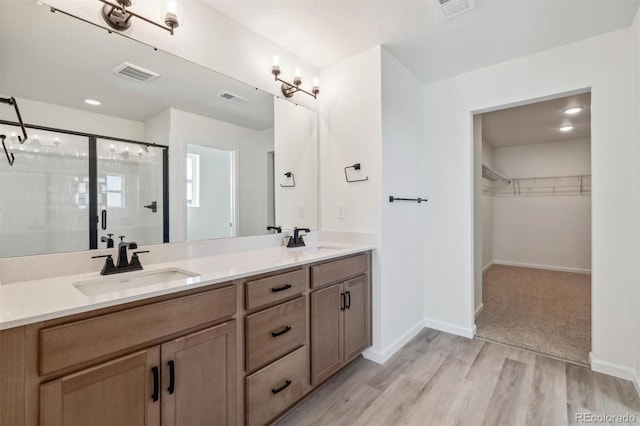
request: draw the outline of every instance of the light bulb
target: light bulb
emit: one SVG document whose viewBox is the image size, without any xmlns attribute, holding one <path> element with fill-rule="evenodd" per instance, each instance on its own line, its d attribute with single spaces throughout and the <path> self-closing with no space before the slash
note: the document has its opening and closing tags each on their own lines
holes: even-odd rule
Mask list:
<svg viewBox="0 0 640 426">
<path fill-rule="evenodd" d="M 274 55 L 273 57 L 273 61 L 272 65 L 275 66 L 279 66 L 280 64 L 280 59 L 278 55 Z"/>
<path fill-rule="evenodd" d="M 319 87 L 319 80 L 317 77 L 313 79 L 313 86 L 315 87 Z"/>
<path fill-rule="evenodd" d="M 301 69 L 298 67 L 297 66 L 294 70 L 294 77 L 296 77 L 300 78 L 301 76 Z"/>
</svg>

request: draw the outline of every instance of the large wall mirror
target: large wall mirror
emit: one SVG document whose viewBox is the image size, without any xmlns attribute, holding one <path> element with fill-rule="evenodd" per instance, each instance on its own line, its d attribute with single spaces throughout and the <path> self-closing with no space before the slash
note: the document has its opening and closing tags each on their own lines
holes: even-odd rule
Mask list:
<svg viewBox="0 0 640 426">
<path fill-rule="evenodd" d="M 281 99 L 183 59 L 77 19 L 25 0 L 3 0 L 0 4 L 0 97 L 16 97 L 29 135 L 25 144 L 18 142 L 19 130 L 13 108 L 0 103 L 0 134 L 6 135 L 6 147 L 16 157 L 13 166 L 0 155 L 0 257 L 40 254 L 103 248 L 122 236 L 141 245 L 157 243 L 266 234 L 268 225 L 317 228 L 317 113 Z"/>
</svg>

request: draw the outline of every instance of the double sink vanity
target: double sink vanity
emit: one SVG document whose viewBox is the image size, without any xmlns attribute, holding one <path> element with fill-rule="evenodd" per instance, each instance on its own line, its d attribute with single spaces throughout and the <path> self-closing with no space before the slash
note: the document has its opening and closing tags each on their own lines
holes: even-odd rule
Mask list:
<svg viewBox="0 0 640 426">
<path fill-rule="evenodd" d="M 276 247 L 150 264 L 140 271 L 101 276 L 96 272 L 0 285 L 0 425 L 38 424 L 49 425 L 98 424 L 229 425 L 233 424 L 264 425 L 274 421 L 371 345 L 371 246 L 342 243 L 326 243 L 296 248 Z"/>
</svg>

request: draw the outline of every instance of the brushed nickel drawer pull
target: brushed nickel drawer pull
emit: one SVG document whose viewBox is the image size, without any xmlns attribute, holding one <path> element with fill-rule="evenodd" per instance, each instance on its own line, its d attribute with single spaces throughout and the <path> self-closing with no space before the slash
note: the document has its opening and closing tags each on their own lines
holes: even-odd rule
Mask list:
<svg viewBox="0 0 640 426">
<path fill-rule="evenodd" d="M 284 385 L 279 388 L 273 389 L 272 388 L 272 392 L 274 395 L 282 391 L 288 387 L 292 382 L 291 380 L 287 379 Z"/>
<path fill-rule="evenodd" d="M 281 287 L 273 288 L 270 290 L 275 293 L 278 292 L 287 290 L 291 288 L 292 286 L 291 284 L 287 284 Z"/>
<path fill-rule="evenodd" d="M 292 327 L 291 326 L 287 326 L 281 331 L 277 332 L 273 332 L 271 333 L 274 338 L 282 335 L 290 331 L 291 331 Z"/>
</svg>

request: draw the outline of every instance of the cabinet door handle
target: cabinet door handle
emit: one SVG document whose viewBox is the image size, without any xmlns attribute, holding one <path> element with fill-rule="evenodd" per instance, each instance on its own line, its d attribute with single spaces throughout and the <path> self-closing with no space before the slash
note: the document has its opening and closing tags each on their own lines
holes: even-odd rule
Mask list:
<svg viewBox="0 0 640 426">
<path fill-rule="evenodd" d="M 107 210 L 105 209 L 104 208 L 101 212 L 101 226 L 102 230 L 106 230 L 107 228 Z"/>
<path fill-rule="evenodd" d="M 345 293 L 343 292 L 344 293 L 340 293 L 340 297 L 341 301 L 340 310 L 343 311 L 345 310 L 346 302 Z"/>
<path fill-rule="evenodd" d="M 153 379 L 153 392 L 151 397 L 153 402 L 157 402 L 159 398 L 159 369 L 157 366 L 153 366 L 151 370 L 152 371 Z"/>
<path fill-rule="evenodd" d="M 286 326 L 284 329 L 278 332 L 273 332 L 271 333 L 274 338 L 282 335 L 290 331 L 293 328 L 290 326 Z"/>
<path fill-rule="evenodd" d="M 287 379 L 284 385 L 278 388 L 272 389 L 272 394 L 274 394 L 274 395 L 282 391 L 288 387 L 292 382 L 291 380 Z"/>
<path fill-rule="evenodd" d="M 277 292 L 284 291 L 291 288 L 292 286 L 291 284 L 287 284 L 281 287 L 273 288 L 270 290 L 275 293 Z"/>
<path fill-rule="evenodd" d="M 175 389 L 174 387 L 175 385 L 175 369 L 174 362 L 175 361 L 172 360 L 168 361 L 169 373 L 169 385 L 167 389 L 167 390 L 169 394 L 173 394 Z"/>
<path fill-rule="evenodd" d="M 346 309 L 350 309 L 351 305 L 351 298 L 350 291 L 347 291 L 346 294 L 347 300 L 346 305 Z"/>
</svg>

